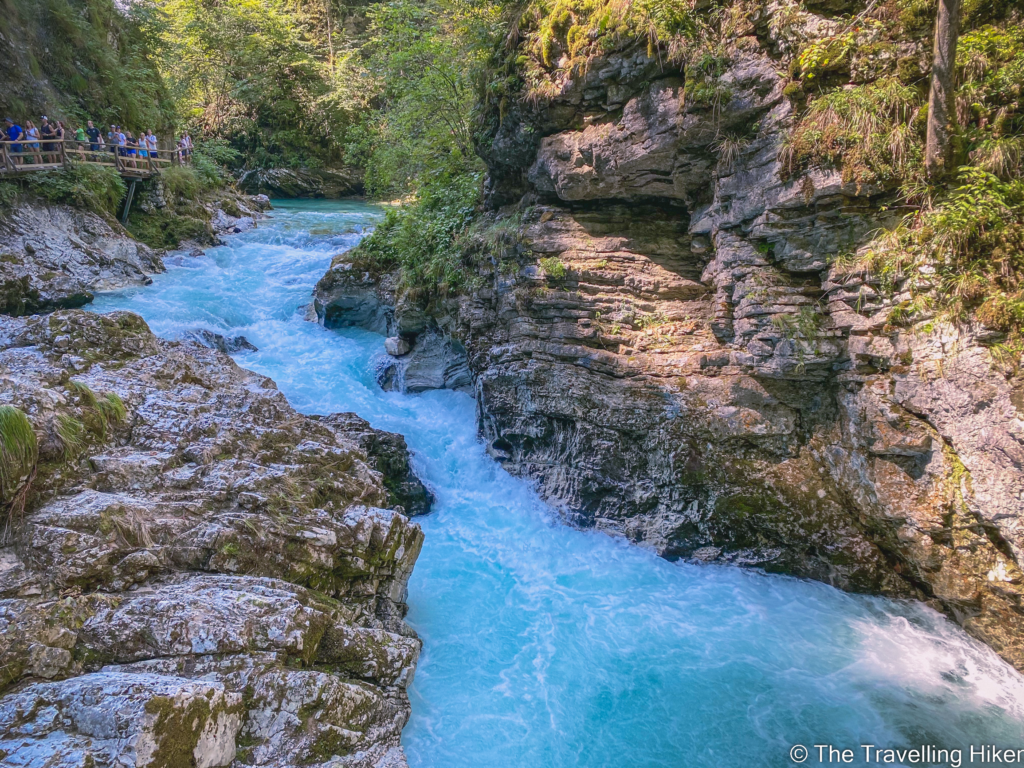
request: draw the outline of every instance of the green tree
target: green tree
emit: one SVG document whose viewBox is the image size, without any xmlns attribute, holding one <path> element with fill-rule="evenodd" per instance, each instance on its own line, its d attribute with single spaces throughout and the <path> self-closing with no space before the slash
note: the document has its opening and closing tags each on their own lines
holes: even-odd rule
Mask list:
<svg viewBox="0 0 1024 768">
<path fill-rule="evenodd" d="M 227 137 L 246 157 L 250 165 L 315 165 L 340 161 L 344 126 L 350 122 L 342 101 L 330 98 L 334 76 L 331 70 L 333 43 L 317 36 L 324 10 L 323 2 L 311 5 L 283 0 L 163 0 L 162 7 L 170 19 L 164 37 L 168 50 L 166 66 L 176 98 L 187 121 L 198 126 L 203 135 Z"/>
<path fill-rule="evenodd" d="M 473 150 L 472 113 L 475 104 L 476 84 L 487 61 L 488 47 L 497 32 L 498 15 L 493 5 L 455 1 L 422 3 L 400 0 L 373 5 L 368 12 L 370 23 L 365 42 L 346 62 L 344 77 L 369 83 L 374 93 L 369 109 L 350 143 L 350 157 L 367 167 L 367 188 L 376 195 L 401 195 L 411 193 L 436 174 L 469 173 L 483 169 Z"/>
</svg>

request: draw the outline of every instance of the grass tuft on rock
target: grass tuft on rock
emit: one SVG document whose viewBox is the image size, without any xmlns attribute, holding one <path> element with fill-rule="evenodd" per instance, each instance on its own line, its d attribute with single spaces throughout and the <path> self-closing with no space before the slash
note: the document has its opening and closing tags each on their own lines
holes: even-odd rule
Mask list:
<svg viewBox="0 0 1024 768">
<path fill-rule="evenodd" d="M 105 396 L 97 401 L 97 408 L 108 424 L 119 424 L 123 423 L 127 415 L 127 410 L 120 396 L 112 392 L 108 392 Z"/>
<path fill-rule="evenodd" d="M 888 78 L 874 83 L 827 92 L 814 100 L 783 148 L 780 158 L 786 171 L 791 173 L 808 166 L 841 166 L 844 181 L 862 183 L 898 183 L 921 176 L 923 170 L 922 135 L 923 124 L 919 119 L 923 103 L 919 90 L 904 85 L 894 78 Z"/>
<path fill-rule="evenodd" d="M 110 428 L 124 422 L 127 416 L 127 410 L 121 397 L 111 391 L 98 397 L 86 383 L 76 380 L 69 380 L 66 386 L 77 399 L 82 412 L 81 423 L 87 431 L 92 433 L 101 439 L 105 439 Z M 65 423 L 58 423 L 58 432 L 64 444 L 66 454 L 76 454 L 83 443 L 84 435 L 70 420 Z"/>
<path fill-rule="evenodd" d="M 0 508 L 6 512 L 8 527 L 12 515 L 20 512 L 26 490 L 31 481 L 38 458 L 38 442 L 31 423 L 26 414 L 18 408 L 10 405 L 1 405 L 0 410 Z"/>
</svg>

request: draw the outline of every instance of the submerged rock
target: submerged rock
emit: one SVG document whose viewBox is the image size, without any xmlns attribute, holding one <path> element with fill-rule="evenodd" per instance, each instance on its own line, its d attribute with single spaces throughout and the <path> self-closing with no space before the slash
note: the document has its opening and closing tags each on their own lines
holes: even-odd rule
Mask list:
<svg viewBox="0 0 1024 768">
<path fill-rule="evenodd" d="M 238 335 L 227 337 L 206 329 L 197 329 L 183 333 L 181 339 L 192 341 L 209 348 L 218 350 L 227 354 L 231 354 L 244 351 L 258 351 L 257 347 L 247 340 L 244 335 Z"/>
<path fill-rule="evenodd" d="M 404 621 L 406 584 L 422 544 L 422 531 L 391 505 L 424 512 L 430 497 L 409 470 L 404 441 L 345 414 L 313 419 L 296 413 L 269 379 L 241 369 L 221 351 L 157 339 L 136 315 L 62 311 L 43 318 L 8 319 L 0 323 L 0 399 L 26 412 L 37 434 L 40 457 L 23 512 L 0 552 L 0 750 L 19 764 L 245 765 L 278 766 L 341 764 L 357 768 L 404 763 L 399 739 L 410 710 L 405 690 L 412 679 L 421 643 Z"/>
</svg>

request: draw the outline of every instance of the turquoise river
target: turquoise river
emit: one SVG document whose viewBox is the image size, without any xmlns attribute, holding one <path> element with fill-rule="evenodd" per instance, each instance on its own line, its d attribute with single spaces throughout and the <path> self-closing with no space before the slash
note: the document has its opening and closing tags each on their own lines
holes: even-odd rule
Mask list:
<svg viewBox="0 0 1024 768">
<path fill-rule="evenodd" d="M 142 314 L 156 333 L 171 339 L 194 327 L 246 336 L 260 351 L 236 355 L 238 364 L 272 377 L 298 410 L 309 413 L 353 411 L 383 429 L 404 434 L 413 453 L 415 469 L 438 497 L 433 513 L 419 519 L 427 539 L 410 584 L 409 619 L 425 645 L 411 692 L 412 717 L 402 736 L 412 768 L 785 767 L 795 743 L 811 748 L 807 765 L 819 765 L 817 743 L 852 749 L 863 766 L 863 744 L 887 747 L 933 745 L 962 750 L 966 766 L 971 745 L 1024 746 L 1024 679 L 939 614 L 919 605 L 845 594 L 821 584 L 734 568 L 668 562 L 621 540 L 564 526 L 526 482 L 510 476 L 489 458 L 477 437 L 475 405 L 470 395 L 445 390 L 416 395 L 383 392 L 374 382 L 373 368 L 383 351 L 383 337 L 359 330 L 331 331 L 303 319 L 301 309 L 334 254 L 357 243 L 379 217 L 379 210 L 355 202 L 277 202 L 271 219 L 196 258 L 172 253 L 151 286 L 98 296 L 94 311 L 129 310 Z"/>
</svg>

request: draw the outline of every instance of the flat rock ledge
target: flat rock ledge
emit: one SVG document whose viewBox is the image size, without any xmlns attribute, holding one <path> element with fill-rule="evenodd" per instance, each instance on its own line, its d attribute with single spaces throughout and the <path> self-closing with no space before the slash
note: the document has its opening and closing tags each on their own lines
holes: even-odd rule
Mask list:
<svg viewBox="0 0 1024 768">
<path fill-rule="evenodd" d="M 269 379 L 241 369 L 224 353 L 195 343 L 159 340 L 133 313 L 101 315 L 66 309 L 43 317 L 0 318 L 0 405 L 17 407 L 29 418 L 38 442 L 38 460 L 11 485 L 0 487 L 7 526 L 0 554 L 0 766 L 125 766 L 401 768 L 406 765 L 399 738 L 410 712 L 407 695 L 422 643 L 404 622 L 407 581 L 422 545 L 423 533 L 403 512 L 402 500 L 417 512 L 429 510 L 430 494 L 411 474 L 403 438 L 374 430 L 352 413 L 310 418 L 294 411 Z"/>
</svg>

